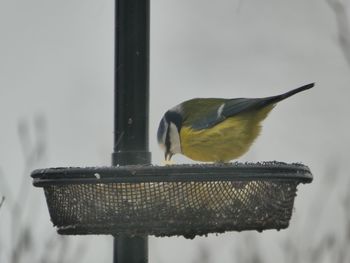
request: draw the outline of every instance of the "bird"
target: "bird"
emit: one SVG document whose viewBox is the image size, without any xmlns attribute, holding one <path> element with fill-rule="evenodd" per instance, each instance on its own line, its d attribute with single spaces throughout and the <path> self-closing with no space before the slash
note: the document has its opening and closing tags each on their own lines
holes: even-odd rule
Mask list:
<svg viewBox="0 0 350 263">
<path fill-rule="evenodd" d="M 238 158 L 247 152 L 261 131 L 261 123 L 268 115 L 277 103 L 295 94 L 313 88 L 314 84 L 313 82 L 280 95 L 261 98 L 235 98 L 231 99 L 219 98 L 196 98 L 185 101 L 166 111 L 159 124 L 157 135 L 158 144 L 164 152 L 165 161 L 169 162 L 174 154 L 181 154 L 195 161 L 221 163 L 225 163 Z"/>
</svg>

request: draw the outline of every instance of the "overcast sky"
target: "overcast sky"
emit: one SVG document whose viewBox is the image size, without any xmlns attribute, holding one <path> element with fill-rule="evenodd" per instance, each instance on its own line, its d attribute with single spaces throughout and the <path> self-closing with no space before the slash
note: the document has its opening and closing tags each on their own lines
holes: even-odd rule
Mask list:
<svg viewBox="0 0 350 263">
<path fill-rule="evenodd" d="M 296 239 L 303 237 L 302 227 L 312 228 L 314 219 L 310 213 L 310 206 L 320 191 L 326 191 L 324 178 L 333 177 L 328 168 L 332 165 L 337 168 L 337 192 L 327 202 L 318 232 L 343 232 L 343 213 L 339 200 L 349 184 L 347 162 L 350 128 L 349 122 L 350 68 L 339 43 L 339 31 L 335 14 L 326 1 L 236 0 L 151 0 L 150 146 L 155 164 L 161 164 L 163 155 L 156 143 L 156 130 L 160 119 L 166 110 L 183 101 L 195 97 L 260 97 L 279 94 L 311 82 L 316 82 L 315 88 L 284 101 L 276 107 L 265 122 L 262 134 L 248 153 L 239 161 L 255 161 L 274 160 L 289 162 L 303 162 L 312 169 L 315 179 L 312 185 L 300 185 L 290 228 L 281 232 L 271 231 L 264 233 L 231 233 L 188 241 L 181 238 L 150 239 L 150 262 L 196 262 L 203 248 L 209 251 L 209 262 L 232 262 L 236 250 L 245 241 L 256 242 L 265 253 L 266 262 L 275 257 L 284 263 L 285 255 L 280 243 L 293 233 L 298 233 Z M 18 136 L 18 124 L 26 123 L 34 130 L 35 119 L 42 118 L 46 120 L 47 155 L 38 167 L 109 165 L 113 139 L 113 77 L 114 1 L 72 0 L 51 1 L 45 0 L 0 0 L 0 168 L 15 193 L 24 170 L 23 156 Z M 111 262 L 111 237 L 70 237 L 76 242 L 85 242 L 90 249 L 84 257 L 84 262 Z M 39 219 L 42 227 L 37 237 L 37 251 L 44 235 L 55 231 L 50 223 L 42 190 L 33 188 L 28 174 L 27 186 L 34 202 L 40 203 Z M 9 234 L 7 227 L 9 219 L 5 212 L 0 211 L 0 239 Z M 8 245 L 2 240 L 0 244 L 0 260 L 6 262 Z M 176 163 L 190 163 L 185 157 L 174 156 Z M 316 242 L 323 234 L 319 234 L 308 242 Z M 345 11 L 350 10 L 346 2 Z"/>
</svg>

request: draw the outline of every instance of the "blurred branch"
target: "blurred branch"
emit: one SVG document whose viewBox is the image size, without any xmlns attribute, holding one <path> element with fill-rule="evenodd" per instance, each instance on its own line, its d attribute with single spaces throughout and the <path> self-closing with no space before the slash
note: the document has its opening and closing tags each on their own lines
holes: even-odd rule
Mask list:
<svg viewBox="0 0 350 263">
<path fill-rule="evenodd" d="M 344 227 L 345 237 L 343 241 L 338 247 L 338 251 L 335 252 L 338 257 L 337 263 L 342 263 L 349 262 L 350 258 L 350 195 L 349 191 L 347 191 L 345 197 L 342 201 L 345 222 Z M 347 189 L 349 189 L 350 185 L 350 180 L 349 180 Z"/>
<path fill-rule="evenodd" d="M 333 252 L 335 257 L 341 257 L 341 251 L 337 250 L 341 241 L 341 237 L 340 233 L 331 232 L 327 232 L 322 228 L 324 222 L 322 219 L 324 213 L 329 212 L 330 206 L 329 202 L 330 202 L 332 196 L 339 194 L 337 186 L 345 182 L 343 182 L 339 168 L 340 165 L 337 157 L 333 157 L 326 164 L 323 175 L 320 179 L 319 187 L 318 188 L 309 204 L 310 209 L 310 213 L 304 226 L 299 225 L 297 228 L 298 231 L 294 231 L 282 244 L 282 248 L 284 252 L 285 262 L 305 262 L 314 263 L 323 262 L 324 258 L 331 256 Z M 299 241 L 307 236 L 307 240 Z M 347 262 L 345 261 L 337 261 L 340 263 Z M 313 224 L 309 224 L 311 220 Z M 321 233 L 320 237 L 317 236 Z"/>
<path fill-rule="evenodd" d="M 195 259 L 194 263 L 209 263 L 210 261 L 210 250 L 206 245 L 202 244 L 200 244 L 198 250 L 198 254 L 196 260 Z"/>
<path fill-rule="evenodd" d="M 336 185 L 340 180 L 340 173 L 339 168 L 340 164 L 337 158 L 333 157 L 326 163 L 324 175 L 320 179 L 321 181 L 320 186 L 314 196 L 312 202 L 311 200 L 310 205 L 313 217 L 321 219 L 327 208 L 331 198 L 335 193 L 337 189 Z M 322 220 L 317 220 L 313 222 L 312 229 L 314 229 L 310 231 L 310 225 L 308 220 L 302 229 L 302 232 L 305 233 L 309 232 L 308 236 L 311 241 L 314 238 L 315 232 L 314 230 L 319 228 L 319 226 Z"/>
<path fill-rule="evenodd" d="M 46 119 L 41 115 L 37 115 L 34 120 L 33 125 L 25 120 L 20 121 L 18 125 L 18 134 L 24 161 L 23 173 L 17 185 L 11 188 L 7 181 L 8 178 L 0 168 L 0 188 L 1 192 L 6 198 L 7 203 L 5 211 L 9 212 L 10 223 L 8 236 L 0 235 L 0 240 L 9 244 L 9 250 L 7 254 L 9 258 L 7 262 L 14 263 L 28 262 L 28 257 L 30 262 L 56 263 L 73 262 L 81 262 L 81 256 L 77 257 L 68 244 L 68 240 L 50 232 L 50 234 L 45 233 L 40 235 L 41 242 L 44 247 L 43 251 L 36 251 L 36 245 L 33 237 L 39 234 L 34 229 L 38 222 L 35 214 L 39 213 L 39 203 L 33 201 L 30 189 L 31 185 L 30 172 L 39 166 L 44 164 L 47 155 L 46 124 Z M 83 251 L 86 246 L 82 242 L 79 252 Z M 0 196 L 0 208 L 4 200 Z"/>
<path fill-rule="evenodd" d="M 13 198 L 12 193 L 6 179 L 2 169 L 1 170 L 1 166 L 0 169 L 0 190 L 4 196 L 6 196 L 7 201 L 11 203 L 13 202 Z"/>
<path fill-rule="evenodd" d="M 0 202 L 0 208 L 1 208 L 5 200 L 5 198 L 6 197 L 2 196 Z"/>
<path fill-rule="evenodd" d="M 29 126 L 27 122 L 23 120 L 19 122 L 18 129 L 18 133 L 20 142 L 22 147 L 22 151 L 24 156 L 25 164 L 24 171 L 20 187 L 15 202 L 18 203 L 29 200 L 27 198 L 29 187 L 27 186 L 29 179 L 28 174 L 41 163 L 42 163 L 45 158 L 47 150 L 46 149 L 46 135 L 47 131 L 46 126 L 46 119 L 41 115 L 37 115 L 34 120 L 35 138 L 33 141 L 30 137 Z"/>
<path fill-rule="evenodd" d="M 233 262 L 248 263 L 261 263 L 265 262 L 264 258 L 264 254 L 261 252 L 260 248 L 261 248 L 259 243 L 258 240 L 255 235 L 251 233 L 247 233 L 244 237 L 244 238 L 234 250 L 233 249 L 234 254 L 232 255 L 233 261 L 232 259 Z M 299 261 L 294 261 L 297 262 Z"/>
<path fill-rule="evenodd" d="M 312 263 L 316 263 L 321 262 L 324 257 L 333 249 L 334 249 L 336 241 L 336 237 L 334 233 L 329 233 L 331 234 L 324 234 L 321 240 L 311 249 L 310 249 L 308 257 L 309 256 L 310 257 L 309 262 Z"/>
<path fill-rule="evenodd" d="M 341 0 L 326 0 L 329 5 L 334 12 L 336 19 L 338 31 L 338 35 L 339 43 L 347 61 L 350 66 L 350 31 L 349 18 L 347 13 L 346 10 L 344 2 Z"/>
</svg>

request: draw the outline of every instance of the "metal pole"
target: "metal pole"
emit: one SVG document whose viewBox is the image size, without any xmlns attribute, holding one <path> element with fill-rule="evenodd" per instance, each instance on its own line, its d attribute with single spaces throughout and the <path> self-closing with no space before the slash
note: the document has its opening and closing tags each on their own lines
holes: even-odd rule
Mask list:
<svg viewBox="0 0 350 263">
<path fill-rule="evenodd" d="M 112 165 L 146 164 L 150 164 L 151 160 L 151 155 L 149 151 L 148 138 L 149 90 L 149 0 L 115 0 L 115 120 L 114 151 L 112 157 Z M 123 234 L 114 237 L 114 263 L 144 263 L 148 262 L 148 236 L 132 237 Z"/>
</svg>

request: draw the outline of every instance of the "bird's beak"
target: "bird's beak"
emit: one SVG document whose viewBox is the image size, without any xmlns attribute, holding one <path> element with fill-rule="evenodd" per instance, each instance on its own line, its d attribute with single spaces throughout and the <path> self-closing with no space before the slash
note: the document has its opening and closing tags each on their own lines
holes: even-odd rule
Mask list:
<svg viewBox="0 0 350 263">
<path fill-rule="evenodd" d="M 165 161 L 170 161 L 173 155 L 171 152 L 165 152 Z"/>
</svg>

